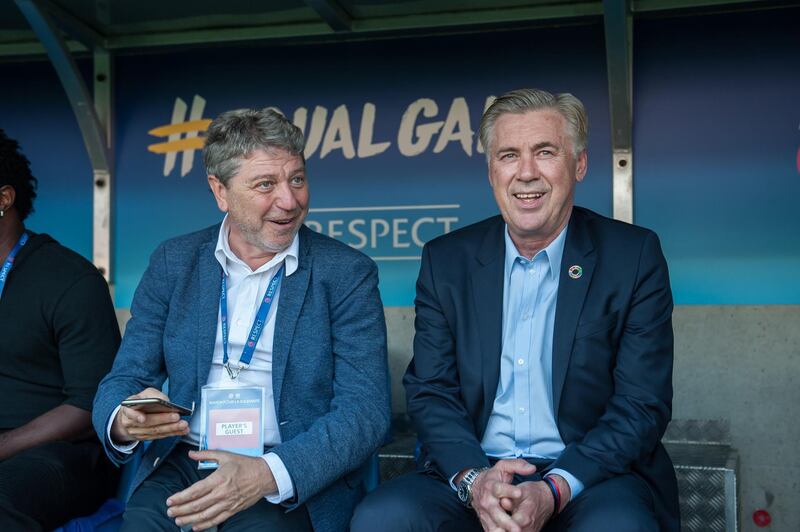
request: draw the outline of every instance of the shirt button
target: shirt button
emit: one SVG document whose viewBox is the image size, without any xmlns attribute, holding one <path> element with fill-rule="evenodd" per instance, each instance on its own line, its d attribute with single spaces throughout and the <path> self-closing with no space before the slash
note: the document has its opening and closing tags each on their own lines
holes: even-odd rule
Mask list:
<svg viewBox="0 0 800 532">
<path fill-rule="evenodd" d="M 530 315 L 528 314 L 524 314 L 523 316 L 523 320 L 528 321 L 526 320 L 530 319 Z"/>
<path fill-rule="evenodd" d="M 239 326 L 241 326 L 241 319 L 237 319 L 236 321 L 236 325 Z"/>
<path fill-rule="evenodd" d="M 518 365 L 524 365 L 525 361 L 523 358 L 519 358 L 517 361 Z"/>
<path fill-rule="evenodd" d="M 520 412 L 518 413 L 524 414 L 526 410 L 524 407 L 519 407 L 518 411 Z"/>
</svg>

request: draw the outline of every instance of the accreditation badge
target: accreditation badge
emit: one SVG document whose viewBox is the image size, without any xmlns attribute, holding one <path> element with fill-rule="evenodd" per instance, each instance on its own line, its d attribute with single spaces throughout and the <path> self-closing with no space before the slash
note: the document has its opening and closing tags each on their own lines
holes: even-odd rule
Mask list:
<svg viewBox="0 0 800 532">
<path fill-rule="evenodd" d="M 220 450 L 248 456 L 258 457 L 263 455 L 264 439 L 265 387 L 239 383 L 238 379 L 221 385 L 205 385 L 201 391 L 201 435 L 200 450 Z M 214 469 L 218 467 L 218 463 L 211 461 L 199 461 L 198 469 Z"/>
</svg>

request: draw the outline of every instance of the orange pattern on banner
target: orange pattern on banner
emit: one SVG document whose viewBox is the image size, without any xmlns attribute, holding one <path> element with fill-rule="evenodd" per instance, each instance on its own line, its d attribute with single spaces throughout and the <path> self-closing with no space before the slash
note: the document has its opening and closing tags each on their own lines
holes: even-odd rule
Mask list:
<svg viewBox="0 0 800 532">
<path fill-rule="evenodd" d="M 198 133 L 207 131 L 212 119 L 201 119 L 196 120 L 161 126 L 151 129 L 148 134 L 159 137 L 166 137 L 170 135 L 196 132 Z M 159 154 L 195 149 L 203 149 L 206 140 L 202 137 L 192 137 L 183 139 L 153 144 L 147 147 L 148 151 Z"/>
<path fill-rule="evenodd" d="M 192 149 L 203 149 L 205 142 L 205 138 L 201 137 L 196 137 L 185 139 L 161 143 L 153 144 L 147 147 L 148 151 L 159 154 L 182 151 Z"/>
</svg>

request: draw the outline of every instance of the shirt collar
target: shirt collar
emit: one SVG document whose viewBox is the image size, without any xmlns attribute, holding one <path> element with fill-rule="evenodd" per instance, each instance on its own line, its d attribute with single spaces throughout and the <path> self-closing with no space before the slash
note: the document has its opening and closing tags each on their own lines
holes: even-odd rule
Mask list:
<svg viewBox="0 0 800 532">
<path fill-rule="evenodd" d="M 225 275 L 229 275 L 228 266 L 229 261 L 240 265 L 250 270 L 249 266 L 237 256 L 231 249 L 229 245 L 230 220 L 227 213 L 221 225 L 214 254 L 221 266 Z M 299 245 L 299 230 L 287 249 L 277 254 L 265 264 L 252 273 L 257 273 L 269 270 L 281 262 L 285 260 L 285 276 L 290 276 L 298 269 Z"/>
<path fill-rule="evenodd" d="M 553 241 L 546 247 L 538 252 L 533 258 L 535 260 L 538 255 L 543 253 L 548 261 L 550 269 L 550 275 L 552 280 L 557 280 L 564 249 L 568 224 L 567 224 Z M 505 246 L 505 276 L 509 276 L 514 263 L 518 258 L 523 261 L 530 262 L 528 259 L 521 255 L 510 237 L 506 223 L 504 232 Z"/>
</svg>

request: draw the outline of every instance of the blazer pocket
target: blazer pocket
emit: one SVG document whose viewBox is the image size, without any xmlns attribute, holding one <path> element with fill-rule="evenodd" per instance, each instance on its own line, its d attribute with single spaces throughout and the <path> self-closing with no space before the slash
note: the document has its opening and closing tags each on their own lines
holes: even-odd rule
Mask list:
<svg viewBox="0 0 800 532">
<path fill-rule="evenodd" d="M 586 337 L 597 333 L 606 331 L 612 328 L 616 325 L 618 317 L 618 312 L 615 311 L 598 319 L 594 319 L 587 321 L 580 321 L 576 330 L 575 339 Z"/>
</svg>

